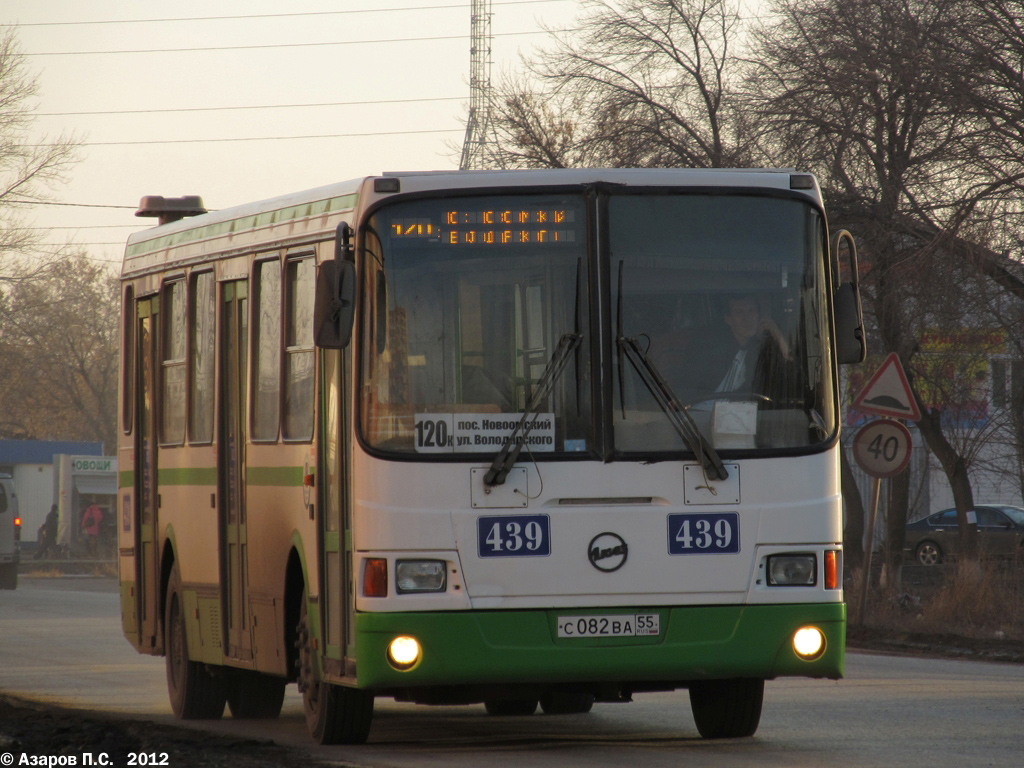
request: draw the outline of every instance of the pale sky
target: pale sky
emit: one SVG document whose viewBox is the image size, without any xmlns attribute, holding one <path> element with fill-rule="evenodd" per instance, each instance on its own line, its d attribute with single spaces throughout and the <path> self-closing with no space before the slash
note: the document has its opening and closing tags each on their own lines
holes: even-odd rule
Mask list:
<svg viewBox="0 0 1024 768">
<path fill-rule="evenodd" d="M 69 132 L 84 143 L 68 184 L 55 190 L 57 200 L 71 205 L 35 207 L 26 217 L 28 225 L 47 229 L 44 241 L 54 248 L 69 241 L 82 245 L 93 259 L 119 264 L 127 235 L 154 222 L 133 216 L 142 195 L 201 195 L 208 209 L 218 209 L 384 171 L 453 169 L 458 166 L 469 96 L 470 0 L 178 0 L 172 3 L 139 0 L 0 0 L 0 24 L 18 24 L 18 39 L 30 71 L 38 76 L 39 92 L 35 142 Z M 571 29 L 580 10 L 577 0 L 493 0 L 493 77 L 520 66 L 519 57 L 551 44 L 545 29 Z M 758 9 L 762 0 L 739 0 L 744 9 Z M 321 137 L 258 140 L 270 137 Z"/>
<path fill-rule="evenodd" d="M 267 0 L 178 0 L 174 3 L 112 0 L 2 0 L 0 24 L 19 24 L 18 38 L 30 70 L 38 75 L 39 93 L 35 141 L 69 131 L 84 142 L 69 184 L 56 190 L 57 200 L 77 205 L 37 207 L 26 216 L 29 225 L 47 228 L 46 243 L 83 243 L 92 258 L 120 262 L 123 242 L 133 230 L 151 226 L 153 220 L 133 216 L 141 196 L 199 194 L 209 209 L 223 208 L 387 170 L 456 169 L 469 96 L 470 32 L 469 0 L 299 0 L 285 3 Z M 570 27 L 578 8 L 574 0 L 493 0 L 493 75 L 518 64 L 518 53 L 545 43 L 542 27 Z M 290 46 L 223 50 L 154 51 L 161 49 L 231 48 L 240 46 Z M 330 136 L 334 137 L 251 141 L 194 140 Z M 141 23 L 106 23 L 141 19 L 190 19 Z M 227 107 L 278 107 L 286 108 L 208 110 Z M 313 15 L 258 18 L 279 13 Z M 182 110 L 127 114 L 131 110 Z M 294 106 L 344 103 L 348 106 Z"/>
</svg>

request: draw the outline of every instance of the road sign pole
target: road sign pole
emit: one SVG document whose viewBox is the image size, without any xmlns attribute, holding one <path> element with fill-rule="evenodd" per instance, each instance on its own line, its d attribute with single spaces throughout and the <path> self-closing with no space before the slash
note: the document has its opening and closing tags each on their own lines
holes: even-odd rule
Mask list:
<svg viewBox="0 0 1024 768">
<path fill-rule="evenodd" d="M 894 476 L 905 470 L 909 462 L 912 449 L 912 439 L 909 431 L 902 423 L 889 419 L 881 419 L 869 423 L 858 430 L 853 443 L 854 457 L 860 467 L 873 478 L 870 506 L 869 510 L 861 594 L 855 619 L 857 624 L 862 624 L 870 579 L 874 532 L 880 495 L 881 479 Z"/>
<path fill-rule="evenodd" d="M 863 626 L 867 594 L 869 589 L 872 560 L 874 532 L 880 496 L 881 477 L 873 477 L 866 535 L 866 543 L 859 601 L 855 623 Z"/>
</svg>

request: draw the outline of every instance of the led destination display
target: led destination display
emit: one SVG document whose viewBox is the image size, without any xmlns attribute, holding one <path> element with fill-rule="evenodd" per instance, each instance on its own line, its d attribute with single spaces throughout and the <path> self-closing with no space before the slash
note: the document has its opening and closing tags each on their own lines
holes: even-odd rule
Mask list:
<svg viewBox="0 0 1024 768">
<path fill-rule="evenodd" d="M 411 239 L 436 241 L 444 245 L 543 245 L 575 243 L 577 239 L 576 212 L 570 209 L 549 207 L 537 208 L 506 208 L 451 209 L 441 212 L 439 217 L 409 217 L 392 219 L 389 226 L 392 238 L 399 240 Z"/>
</svg>

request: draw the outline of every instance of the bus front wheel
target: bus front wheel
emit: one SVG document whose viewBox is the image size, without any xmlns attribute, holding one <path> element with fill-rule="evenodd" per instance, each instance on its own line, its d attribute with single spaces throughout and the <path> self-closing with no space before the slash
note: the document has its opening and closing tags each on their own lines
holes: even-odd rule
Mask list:
<svg viewBox="0 0 1024 768">
<path fill-rule="evenodd" d="M 733 679 L 694 682 L 690 685 L 689 694 L 693 716 L 701 736 L 709 739 L 749 737 L 757 731 L 763 702 L 764 681 L 760 679 Z"/>
<path fill-rule="evenodd" d="M 170 701 L 174 715 L 179 719 L 187 720 L 200 719 L 218 719 L 222 717 L 226 700 L 225 686 L 222 678 L 211 675 L 202 663 L 191 661 L 188 654 L 187 635 L 178 570 L 175 565 L 172 570 L 168 586 L 164 621 L 166 674 Z"/>
<path fill-rule="evenodd" d="M 303 592 L 297 631 L 298 661 L 297 680 L 303 700 L 303 706 L 308 730 L 318 744 L 363 744 L 367 739 L 373 715 L 374 699 L 371 692 L 330 684 L 319 679 L 307 611 L 307 595 Z"/>
</svg>

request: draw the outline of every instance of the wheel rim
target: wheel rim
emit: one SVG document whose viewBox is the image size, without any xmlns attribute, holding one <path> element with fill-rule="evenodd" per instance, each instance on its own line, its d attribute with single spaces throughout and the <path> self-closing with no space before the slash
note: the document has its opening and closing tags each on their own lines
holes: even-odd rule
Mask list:
<svg viewBox="0 0 1024 768">
<path fill-rule="evenodd" d="M 940 554 L 938 549 L 934 544 L 927 543 L 921 545 L 918 550 L 918 558 L 920 563 L 924 565 L 934 565 L 938 563 L 940 558 Z"/>
</svg>

